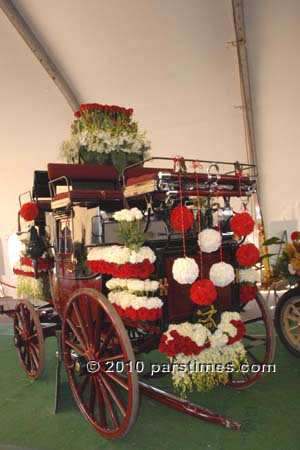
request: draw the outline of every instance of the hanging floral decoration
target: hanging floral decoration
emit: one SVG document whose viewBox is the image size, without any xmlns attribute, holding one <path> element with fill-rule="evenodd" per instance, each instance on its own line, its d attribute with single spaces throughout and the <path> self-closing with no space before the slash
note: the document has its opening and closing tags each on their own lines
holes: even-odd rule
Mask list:
<svg viewBox="0 0 300 450">
<path fill-rule="evenodd" d="M 235 273 L 233 267 L 229 264 L 222 261 L 221 262 L 213 264 L 210 269 L 209 273 L 209 277 L 211 281 L 215 284 L 215 286 L 221 287 L 225 287 L 227 286 L 234 281 L 235 277 Z"/>
<path fill-rule="evenodd" d="M 194 222 L 194 218 L 193 214 L 190 209 L 189 209 L 185 206 L 183 206 L 179 205 L 172 210 L 170 216 L 170 222 L 173 229 L 177 231 L 187 231 L 193 226 Z"/>
<path fill-rule="evenodd" d="M 239 266 L 246 267 L 250 267 L 258 263 L 260 257 L 260 253 L 258 248 L 253 244 L 252 243 L 248 243 L 240 246 L 236 252 L 236 258 L 239 265 Z"/>
<path fill-rule="evenodd" d="M 96 247 L 90 250 L 87 258 L 89 267 L 93 272 L 97 272 L 114 276 L 106 282 L 106 287 L 110 290 L 108 298 L 122 318 L 126 318 L 135 321 L 157 321 L 162 315 L 162 301 L 155 295 L 159 287 L 159 283 L 148 278 L 155 270 L 154 264 L 156 259 L 155 255 L 151 248 L 142 245 L 145 241 L 143 232 L 141 230 L 142 213 L 138 208 L 127 209 L 116 212 L 113 217 L 119 225 L 119 234 L 122 241 L 125 245 L 114 245 L 102 247 Z"/>
<path fill-rule="evenodd" d="M 193 258 L 185 257 L 183 258 L 177 258 L 174 262 L 172 267 L 172 271 L 173 277 L 178 283 L 183 284 L 190 284 L 194 282 L 198 278 L 199 272 L 199 268 L 196 262 Z"/>
<path fill-rule="evenodd" d="M 198 244 L 200 248 L 201 251 L 205 253 L 211 253 L 217 251 L 220 247 L 222 238 L 220 232 L 216 230 L 212 229 L 205 229 L 198 234 Z"/>
<path fill-rule="evenodd" d="M 53 258 L 51 258 L 45 255 L 45 256 L 37 259 L 38 280 L 35 278 L 35 274 L 33 266 L 33 261 L 30 257 L 21 256 L 19 261 L 14 264 L 13 271 L 16 276 L 16 280 L 17 296 L 20 297 L 24 296 L 26 298 L 43 301 L 51 298 L 48 271 L 53 268 L 54 264 Z"/>
<path fill-rule="evenodd" d="M 248 284 L 241 284 L 240 287 L 240 299 L 241 303 L 246 304 L 255 299 L 257 295 L 258 291 L 258 289 L 256 285 Z"/>
<path fill-rule="evenodd" d="M 199 370 L 200 365 L 209 366 L 213 366 L 217 364 L 222 364 L 225 368 L 227 364 L 231 364 L 235 370 L 238 370 L 242 362 L 244 362 L 246 353 L 244 346 L 240 342 L 245 333 L 245 328 L 238 313 L 224 312 L 216 331 L 212 333 L 200 323 L 192 324 L 188 322 L 176 325 L 170 325 L 166 333 L 162 334 L 159 350 L 170 358 L 174 368 L 172 375 L 172 380 L 174 388 L 179 391 L 181 396 L 185 397 L 187 392 L 192 390 L 194 387 L 200 392 L 214 388 L 219 384 L 227 384 L 229 375 L 226 370 L 220 372 L 213 370 Z M 185 370 L 181 369 L 185 366 Z"/>
<path fill-rule="evenodd" d="M 215 285 L 213 284 L 211 280 L 205 279 L 200 279 L 202 280 L 195 281 L 192 285 L 190 291 L 190 297 L 192 301 L 196 304 L 201 305 L 210 305 L 215 301 L 217 297 L 217 293 Z"/>
<path fill-rule="evenodd" d="M 243 212 L 239 213 L 238 213 L 233 216 L 230 221 L 230 227 L 232 232 L 239 237 L 242 237 L 247 236 L 252 233 L 254 229 L 255 223 L 253 219 L 250 214 L 246 211 Z"/>
<path fill-rule="evenodd" d="M 35 202 L 28 202 L 24 204 L 23 204 L 20 210 L 20 216 L 26 221 L 30 221 L 34 220 L 38 217 L 39 213 L 39 209 Z"/>
</svg>

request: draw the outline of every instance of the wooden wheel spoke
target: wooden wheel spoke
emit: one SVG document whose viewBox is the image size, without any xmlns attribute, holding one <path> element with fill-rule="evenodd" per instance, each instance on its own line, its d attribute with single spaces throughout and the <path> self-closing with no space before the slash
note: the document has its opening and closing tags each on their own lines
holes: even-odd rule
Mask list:
<svg viewBox="0 0 300 450">
<path fill-rule="evenodd" d="M 69 347 L 71 348 L 80 355 L 83 356 L 85 355 L 85 351 L 83 350 L 77 345 L 71 341 L 69 340 L 65 340 L 65 344 Z"/>
<path fill-rule="evenodd" d="M 292 310 L 293 310 L 293 314 L 297 316 L 299 320 L 300 318 L 300 310 L 293 304 L 290 305 Z"/>
<path fill-rule="evenodd" d="M 77 389 L 78 395 L 81 396 L 83 394 L 84 390 L 87 385 L 88 382 L 91 377 L 89 375 L 85 375 L 83 379 Z"/>
<path fill-rule="evenodd" d="M 31 348 L 31 355 L 33 359 L 36 369 L 38 369 L 39 365 L 38 356 L 36 353 L 34 348 L 32 346 Z"/>
<path fill-rule="evenodd" d="M 123 389 L 128 390 L 128 385 L 127 380 L 125 376 L 122 376 L 113 372 L 105 372 L 106 376 L 110 378 L 121 386 Z"/>
<path fill-rule="evenodd" d="M 259 339 L 259 340 L 264 341 L 266 342 L 267 340 L 268 339 L 264 336 L 257 335 L 253 336 L 246 334 L 245 334 L 243 338 L 246 339 L 253 341 L 255 341 Z"/>
<path fill-rule="evenodd" d="M 28 341 L 30 341 L 36 338 L 37 340 L 38 336 L 37 333 L 34 333 L 34 334 L 28 337 Z"/>
<path fill-rule="evenodd" d="M 99 352 L 100 341 L 101 327 L 101 323 L 103 318 L 102 315 L 102 310 L 100 310 L 97 306 L 96 315 L 95 325 L 94 332 L 93 343 L 93 347 L 95 352 Z"/>
<path fill-rule="evenodd" d="M 78 329 L 77 331 L 76 327 L 68 317 L 66 320 L 73 333 L 82 347 L 85 348 L 86 346 L 82 338 L 78 332 Z"/>
<path fill-rule="evenodd" d="M 99 418 L 100 426 L 107 428 L 107 422 L 105 412 L 105 407 L 103 398 L 99 384 L 99 381 L 98 384 L 98 389 L 96 385 L 96 393 L 98 409 L 99 414 Z"/>
<path fill-rule="evenodd" d="M 286 316 L 286 318 L 293 321 L 298 322 L 300 321 L 300 317 L 295 315 L 295 314 L 290 312 L 290 314 L 289 312 Z"/>
<path fill-rule="evenodd" d="M 108 331 L 100 348 L 97 355 L 99 356 L 100 355 L 104 352 L 111 339 L 112 338 L 114 333 L 114 329 L 113 325 L 111 325 Z"/>
<path fill-rule="evenodd" d="M 76 303 L 75 301 L 73 304 L 73 309 L 76 315 L 80 328 L 85 345 L 83 346 L 87 347 L 89 343 L 89 340 L 87 334 L 85 325 L 83 321 L 79 307 Z"/>
<path fill-rule="evenodd" d="M 103 357 L 105 358 L 100 358 L 99 361 L 100 364 L 111 361 L 115 361 L 119 360 L 124 359 L 124 354 L 122 353 L 119 354 L 111 356 Z"/>
<path fill-rule="evenodd" d="M 258 364 L 262 364 L 262 363 L 249 349 L 248 347 L 247 352 L 247 353 L 254 362 Z"/>
<path fill-rule="evenodd" d="M 106 389 L 104 385 L 101 380 L 98 379 L 98 383 L 101 391 L 104 402 L 110 418 L 113 428 L 118 428 L 119 426 L 119 421 L 117 415 L 116 415 L 112 404 L 109 397 Z"/>
<path fill-rule="evenodd" d="M 89 401 L 88 406 L 90 414 L 93 416 L 94 416 L 95 400 L 95 381 L 92 375 L 90 378 L 90 384 Z"/>
<path fill-rule="evenodd" d="M 24 320 L 19 311 L 16 311 L 16 317 L 17 315 L 19 325 L 21 325 L 23 330 L 24 330 Z"/>
<path fill-rule="evenodd" d="M 246 319 L 245 318 L 244 323 L 245 325 L 258 322 L 259 321 L 263 320 L 263 317 L 261 316 L 258 317 Z"/>
<path fill-rule="evenodd" d="M 87 321 L 87 325 L 88 341 L 91 346 L 93 346 L 94 342 L 93 341 L 93 322 L 92 317 L 90 300 L 87 297 L 86 299 L 86 303 Z"/>
<path fill-rule="evenodd" d="M 118 393 L 109 380 L 109 379 L 106 378 L 105 373 L 102 373 L 102 381 L 115 403 L 118 407 L 120 411 L 124 418 L 126 415 L 126 407 L 123 401 L 120 397 Z"/>
<path fill-rule="evenodd" d="M 248 345 L 244 345 L 245 349 L 253 348 L 261 346 L 266 346 L 266 342 L 265 340 L 257 339 L 252 341 Z"/>
<path fill-rule="evenodd" d="M 17 325 L 15 325 L 15 329 L 18 333 L 18 334 L 22 336 L 23 332 L 19 326 Z"/>
</svg>

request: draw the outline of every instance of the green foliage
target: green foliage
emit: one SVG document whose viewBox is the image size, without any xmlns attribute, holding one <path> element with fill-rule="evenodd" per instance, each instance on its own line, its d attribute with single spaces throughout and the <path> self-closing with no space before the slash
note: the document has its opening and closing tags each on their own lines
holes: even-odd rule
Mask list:
<svg viewBox="0 0 300 450">
<path fill-rule="evenodd" d="M 285 242 L 279 238 L 277 237 L 272 237 L 268 239 L 262 244 L 265 246 L 273 245 L 277 245 L 284 244 Z"/>
<path fill-rule="evenodd" d="M 146 235 L 141 229 L 142 220 L 136 220 L 131 222 L 123 221 L 119 222 L 119 238 L 121 243 L 132 250 L 137 251 L 142 247 L 146 239 Z"/>
</svg>

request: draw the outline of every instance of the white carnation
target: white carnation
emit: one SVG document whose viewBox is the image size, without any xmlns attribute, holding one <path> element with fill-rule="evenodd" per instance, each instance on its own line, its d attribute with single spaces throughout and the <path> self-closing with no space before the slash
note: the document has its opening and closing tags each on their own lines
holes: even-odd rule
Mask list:
<svg viewBox="0 0 300 450">
<path fill-rule="evenodd" d="M 295 275 L 296 273 L 296 271 L 291 264 L 288 264 L 288 270 L 291 275 Z"/>
<path fill-rule="evenodd" d="M 228 285 L 234 281 L 235 277 L 235 273 L 233 268 L 231 265 L 224 262 L 220 262 L 212 265 L 209 272 L 209 277 L 211 281 L 216 285 L 214 286 L 223 287 L 224 287 Z"/>
<path fill-rule="evenodd" d="M 118 211 L 115 213 L 112 216 L 114 220 L 120 222 L 124 221 L 127 222 L 131 222 L 137 220 L 141 220 L 143 217 L 143 215 L 141 211 L 137 208 L 134 208 L 130 209 L 125 209 Z"/>
<path fill-rule="evenodd" d="M 228 336 L 222 332 L 224 331 L 218 328 L 212 335 L 211 333 L 210 339 L 211 347 L 214 348 L 220 348 L 225 346 L 228 342 Z"/>
<path fill-rule="evenodd" d="M 254 284 L 258 282 L 259 282 L 259 272 L 253 268 L 248 268 L 250 269 L 243 269 L 239 271 L 239 282 L 242 283 L 250 283 Z"/>
<path fill-rule="evenodd" d="M 203 252 L 207 253 L 211 253 L 218 250 L 221 244 L 221 234 L 217 231 L 213 229 L 206 229 L 202 231 L 201 231 L 198 236 L 198 242 L 199 246 Z"/>
<path fill-rule="evenodd" d="M 199 272 L 199 268 L 195 260 L 191 258 L 186 257 L 184 258 L 178 258 L 174 261 L 172 269 L 173 276 L 176 281 L 181 284 L 191 284 L 198 278 Z"/>
</svg>

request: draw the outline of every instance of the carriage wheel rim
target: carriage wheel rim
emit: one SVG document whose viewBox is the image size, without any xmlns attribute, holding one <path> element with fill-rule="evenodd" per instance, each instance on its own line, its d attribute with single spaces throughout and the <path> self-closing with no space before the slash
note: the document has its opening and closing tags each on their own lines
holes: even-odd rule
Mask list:
<svg viewBox="0 0 300 450">
<path fill-rule="evenodd" d="M 82 353 L 83 358 L 102 361 L 100 371 L 93 375 L 87 374 L 83 375 L 80 384 L 76 383 L 75 370 L 71 363 L 71 350 L 70 343 L 74 347 L 73 343 L 69 340 L 71 313 L 76 313 L 73 305 L 77 303 L 77 312 L 83 313 L 78 306 L 78 301 L 84 297 L 87 304 L 91 306 L 93 301 L 98 303 L 98 312 L 102 311 L 111 321 L 112 334 L 111 339 L 116 338 L 121 349 L 121 354 L 115 356 L 121 356 L 126 361 L 134 361 L 134 356 L 128 335 L 123 323 L 112 305 L 102 294 L 95 290 L 86 288 L 76 291 L 69 300 L 65 310 L 62 328 L 62 341 L 65 364 L 72 392 L 79 408 L 85 418 L 98 432 L 106 437 L 114 438 L 125 435 L 134 423 L 137 414 L 139 398 L 138 379 L 135 371 L 127 371 L 125 376 L 108 373 L 102 370 L 103 358 L 94 354 L 90 344 L 85 347 L 81 344 L 86 344 L 86 340 L 90 335 L 89 327 L 84 327 L 85 331 L 83 331 L 77 319 L 77 333 L 81 341 L 75 348 Z M 125 406 L 120 394 L 115 386 L 128 392 L 127 405 Z M 90 390 L 88 404 L 84 401 L 83 394 L 86 389 Z M 107 356 L 105 361 L 110 361 L 116 357 Z M 102 351 L 111 345 L 109 339 Z M 119 424 L 120 411 L 124 421 Z M 98 419 L 95 415 L 95 408 L 98 408 Z M 94 338 L 98 332 L 93 328 Z M 112 427 L 107 423 L 109 418 Z M 102 349 L 98 347 L 97 354 Z M 97 342 L 94 340 L 94 347 Z M 102 412 L 100 409 L 102 403 Z"/>
<path fill-rule="evenodd" d="M 265 352 L 263 360 L 255 361 L 255 357 L 250 350 L 246 349 L 248 362 L 249 363 L 264 365 L 272 363 L 274 358 L 275 352 L 276 340 L 275 335 L 275 331 L 272 319 L 270 313 L 262 295 L 259 292 L 255 300 L 259 308 L 260 314 L 256 317 L 244 320 L 245 324 L 249 323 L 253 323 L 263 321 L 265 328 L 266 335 L 263 339 L 261 336 L 257 336 L 257 341 L 264 340 L 266 344 L 261 346 L 265 346 Z M 246 373 L 241 375 L 245 378 L 241 380 L 230 379 L 227 385 L 234 388 L 241 389 L 249 387 L 265 375 L 265 371 L 261 370 L 256 372 L 253 376 L 249 378 Z M 246 337 L 247 342 L 253 338 L 251 335 L 248 340 Z M 255 338 L 253 340 L 255 343 Z"/>
<path fill-rule="evenodd" d="M 282 329 L 285 336 L 289 343 L 295 350 L 300 351 L 300 296 L 296 296 L 289 299 L 284 305 L 282 309 L 280 321 L 281 321 Z"/>
<path fill-rule="evenodd" d="M 20 362 L 23 369 L 30 378 L 35 379 L 39 378 L 43 373 L 45 364 L 45 360 L 44 337 L 38 314 L 32 304 L 27 299 L 22 299 L 17 304 L 15 310 L 13 326 L 14 330 L 14 340 Z"/>
</svg>

